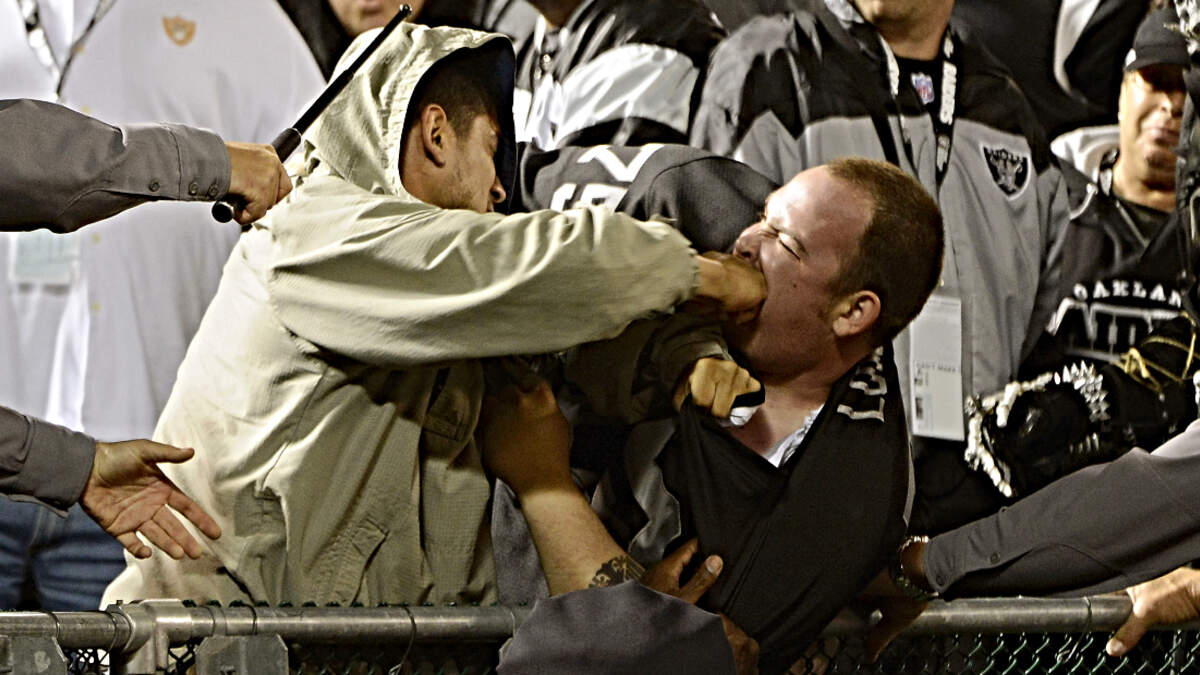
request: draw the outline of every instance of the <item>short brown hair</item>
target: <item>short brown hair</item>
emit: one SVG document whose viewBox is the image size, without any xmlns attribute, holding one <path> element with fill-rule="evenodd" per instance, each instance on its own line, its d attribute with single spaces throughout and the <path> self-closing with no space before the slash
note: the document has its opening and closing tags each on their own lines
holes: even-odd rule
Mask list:
<svg viewBox="0 0 1200 675">
<path fill-rule="evenodd" d="M 499 121 L 502 81 L 495 75 L 494 58 L 482 49 L 463 48 L 442 58 L 423 75 L 413 93 L 412 101 L 406 114 L 408 120 L 407 129 L 418 121 L 420 112 L 428 105 L 437 104 L 445 111 L 449 125 L 458 136 L 469 136 L 474 119 L 480 115 L 485 115 L 492 120 Z"/>
<path fill-rule="evenodd" d="M 943 220 L 937 204 L 916 179 L 888 162 L 856 157 L 845 157 L 826 164 L 833 175 L 859 189 L 872 200 L 871 217 L 859 243 L 857 252 L 851 259 L 843 261 L 834 289 L 838 296 L 868 289 L 880 297 L 880 314 L 873 329 L 874 344 L 879 345 L 893 338 L 916 317 L 937 284 L 941 274 L 944 240 Z"/>
</svg>

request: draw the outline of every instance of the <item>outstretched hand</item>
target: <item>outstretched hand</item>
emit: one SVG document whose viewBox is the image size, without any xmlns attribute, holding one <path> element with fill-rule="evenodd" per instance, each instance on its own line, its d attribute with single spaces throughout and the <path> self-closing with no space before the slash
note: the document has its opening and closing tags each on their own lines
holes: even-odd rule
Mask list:
<svg viewBox="0 0 1200 675">
<path fill-rule="evenodd" d="M 641 582 L 653 590 L 679 598 L 694 605 L 714 584 L 723 567 L 721 558 L 715 555 L 709 556 L 690 579 L 681 586 L 680 579 L 685 567 L 699 549 L 698 540 L 693 538 L 653 566 L 642 576 Z M 739 675 L 750 675 L 756 673 L 759 651 L 758 643 L 744 632 L 726 616 L 720 614 L 726 636 L 732 650 Z"/>
<path fill-rule="evenodd" d="M 234 218 L 239 224 L 247 225 L 263 217 L 269 209 L 285 197 L 292 189 L 291 181 L 273 147 L 268 145 L 234 142 L 227 142 L 226 147 L 230 159 L 231 173 L 228 196 L 236 197 Z"/>
<path fill-rule="evenodd" d="M 221 535 L 221 530 L 215 521 L 192 500 L 178 489 L 157 467 L 158 462 L 182 462 L 191 458 L 195 452 L 189 448 L 182 449 L 148 440 L 133 440 L 115 443 L 97 442 L 94 463 L 79 502 L 85 512 L 137 558 L 148 558 L 152 553 L 152 549 L 138 538 L 138 533 L 177 560 L 186 555 L 196 559 L 203 553 L 200 545 L 167 507 L 173 508 L 189 520 L 207 536 L 214 539 Z"/>
</svg>

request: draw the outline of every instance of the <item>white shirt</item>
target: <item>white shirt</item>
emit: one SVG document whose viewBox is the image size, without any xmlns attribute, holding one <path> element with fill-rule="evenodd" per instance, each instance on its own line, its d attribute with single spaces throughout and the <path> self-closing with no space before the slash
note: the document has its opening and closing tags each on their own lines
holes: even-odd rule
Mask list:
<svg viewBox="0 0 1200 675">
<path fill-rule="evenodd" d="M 48 374 L 52 368 L 54 353 L 47 340 L 52 344 L 63 315 L 67 289 L 59 285 L 21 284 L 11 279 L 11 259 L 15 251 L 17 234 L 0 233 L 0 404 L 36 416 L 45 416 L 50 384 Z M 30 46 L 19 5 L 16 1 L 0 2 L 0 98 L 26 98 L 56 100 L 57 79 Z M 49 0 L 38 5 L 51 48 L 61 47 L 62 26 L 66 26 L 69 0 Z M 64 60 L 67 49 L 53 55 L 59 64 Z M 94 5 L 96 0 L 80 0 L 79 5 Z"/>
<path fill-rule="evenodd" d="M 206 204 L 161 203 L 144 205 L 77 232 L 78 268 L 70 284 L 32 289 L 32 300 L 22 288 L 4 290 L 28 307 L 61 304 L 59 321 L 44 320 L 23 337 L 26 357 L 43 362 L 49 351 L 49 384 L 43 409 L 25 406 L 24 410 L 110 441 L 150 436 L 189 342 L 215 290 L 223 264 L 240 233 L 236 225 L 215 223 Z M 307 47 L 278 5 L 271 0 L 118 0 L 81 42 L 61 86 L 61 103 L 115 124 L 166 121 L 208 128 L 230 140 L 267 142 L 294 120 L 321 88 L 321 76 Z"/>
<path fill-rule="evenodd" d="M 778 468 L 793 456 L 805 438 L 823 407 L 822 405 L 811 412 L 805 419 L 801 426 L 786 437 L 782 439 L 762 456 Z"/>
</svg>

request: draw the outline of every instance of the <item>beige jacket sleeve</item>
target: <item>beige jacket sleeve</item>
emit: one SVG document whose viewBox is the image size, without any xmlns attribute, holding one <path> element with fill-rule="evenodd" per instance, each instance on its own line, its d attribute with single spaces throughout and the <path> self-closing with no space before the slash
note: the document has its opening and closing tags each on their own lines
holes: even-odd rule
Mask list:
<svg viewBox="0 0 1200 675">
<path fill-rule="evenodd" d="M 468 358 L 561 350 L 580 343 L 615 336 L 630 322 L 690 298 L 698 282 L 698 271 L 688 241 L 671 227 L 657 223 L 643 223 L 598 207 L 560 213 L 548 211 L 507 216 L 418 207 L 393 200 L 379 200 L 373 204 L 350 206 L 336 220 L 353 225 L 335 229 L 326 221 L 275 233 L 277 256 L 267 274 L 274 310 L 289 331 L 321 348 L 378 366 L 403 367 Z"/>
</svg>

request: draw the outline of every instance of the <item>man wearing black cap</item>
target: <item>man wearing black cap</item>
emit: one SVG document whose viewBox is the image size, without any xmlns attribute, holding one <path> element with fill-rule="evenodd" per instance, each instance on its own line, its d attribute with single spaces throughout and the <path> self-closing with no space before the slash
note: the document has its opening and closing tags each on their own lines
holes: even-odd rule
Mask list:
<svg viewBox="0 0 1200 675">
<path fill-rule="evenodd" d="M 1073 215 L 1065 239 L 1058 305 L 1043 340 L 1023 370 L 1029 373 L 1084 359 L 1100 364 L 1113 361 L 1144 338 L 1157 325 L 1179 314 L 1189 280 L 1184 277 L 1184 252 L 1180 250 L 1177 224 L 1169 218 L 1175 204 L 1175 165 L 1185 96 L 1183 73 L 1189 62 L 1184 39 L 1164 26 L 1178 21 L 1173 10 L 1161 10 L 1151 13 L 1141 25 L 1126 60 L 1118 104 L 1119 146 L 1106 154 L 1093 180 L 1068 165 L 1063 168 Z"/>
<path fill-rule="evenodd" d="M 1065 234 L 1056 309 L 1036 348 L 1021 368 L 1021 379 L 977 404 L 968 435 L 967 462 L 984 471 L 1005 497 L 1021 496 L 1082 465 L 1104 461 L 1136 445 L 1153 448 L 1180 431 L 1194 415 L 1191 386 L 1168 386 L 1128 365 L 1132 354 L 1158 372 L 1176 373 L 1170 358 L 1188 358 L 1172 345 L 1187 344 L 1194 327 L 1185 312 L 1194 278 L 1184 222 L 1175 216 L 1175 169 L 1185 95 L 1184 74 L 1190 63 L 1184 38 L 1167 27 L 1179 21 L 1172 9 L 1153 11 L 1142 23 L 1126 60 L 1119 98 L 1119 145 L 1104 156 L 1094 181 L 1067 164 L 1062 169 L 1070 197 L 1072 218 Z M 1061 391 L 1044 381 L 1071 366 Z M 1181 381 L 1191 374 L 1185 365 L 1175 378 Z M 1006 423 L 1007 409 L 1017 411 Z M 1039 417 L 1055 424 L 1037 424 Z"/>
</svg>

